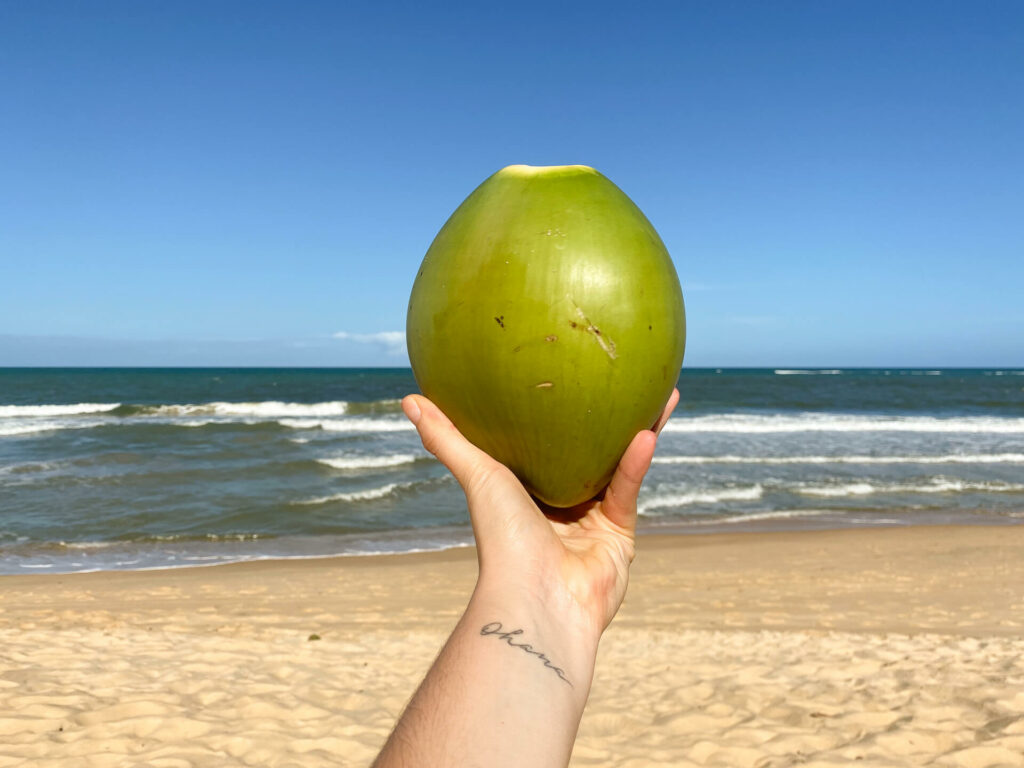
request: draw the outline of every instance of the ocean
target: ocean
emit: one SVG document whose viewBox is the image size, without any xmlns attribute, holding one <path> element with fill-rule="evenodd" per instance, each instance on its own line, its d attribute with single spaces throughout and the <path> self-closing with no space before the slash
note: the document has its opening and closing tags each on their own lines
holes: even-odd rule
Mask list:
<svg viewBox="0 0 1024 768">
<path fill-rule="evenodd" d="M 471 541 L 463 494 L 444 468 L 423 450 L 398 401 L 417 387 L 409 369 L 0 369 L 0 570 L 2 574 L 183 567 L 253 559 L 409 552 L 468 545 Z M 1024 370 L 808 369 L 684 369 L 678 382 L 683 397 L 666 428 L 640 498 L 639 534 L 950 523 L 1024 524 Z"/>
</svg>

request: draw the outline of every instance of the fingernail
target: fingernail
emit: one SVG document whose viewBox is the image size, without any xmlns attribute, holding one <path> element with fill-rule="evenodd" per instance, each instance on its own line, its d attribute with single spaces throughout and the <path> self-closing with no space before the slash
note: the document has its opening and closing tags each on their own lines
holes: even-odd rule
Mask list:
<svg viewBox="0 0 1024 768">
<path fill-rule="evenodd" d="M 413 398 L 408 397 L 403 400 L 402 407 L 408 419 L 415 425 L 417 425 L 421 417 L 421 412 L 419 407 Z"/>
</svg>

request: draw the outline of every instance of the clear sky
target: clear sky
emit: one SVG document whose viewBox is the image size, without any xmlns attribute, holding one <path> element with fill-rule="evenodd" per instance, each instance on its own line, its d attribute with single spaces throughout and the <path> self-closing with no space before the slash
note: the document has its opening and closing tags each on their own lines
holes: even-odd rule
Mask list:
<svg viewBox="0 0 1024 768">
<path fill-rule="evenodd" d="M 660 232 L 677 265 L 688 307 L 687 366 L 1024 366 L 1024 2 L 754 2 L 579 3 L 207 2 L 141 0 L 77 2 L 0 0 L 0 365 L 406 365 L 401 336 L 410 286 L 424 252 L 451 211 L 485 177 L 507 164 L 586 164 L 598 168 L 633 198 Z"/>
</svg>

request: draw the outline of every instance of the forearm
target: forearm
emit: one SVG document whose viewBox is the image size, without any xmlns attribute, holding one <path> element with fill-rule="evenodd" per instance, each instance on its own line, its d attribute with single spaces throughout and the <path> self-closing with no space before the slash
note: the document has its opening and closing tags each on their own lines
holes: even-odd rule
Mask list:
<svg viewBox="0 0 1024 768">
<path fill-rule="evenodd" d="M 381 768 L 424 766 L 524 766 L 542 768 L 567 765 L 592 679 L 598 639 L 597 634 L 538 602 L 515 599 L 498 591 L 477 588 L 464 615 L 401 718 L 375 765 Z"/>
</svg>

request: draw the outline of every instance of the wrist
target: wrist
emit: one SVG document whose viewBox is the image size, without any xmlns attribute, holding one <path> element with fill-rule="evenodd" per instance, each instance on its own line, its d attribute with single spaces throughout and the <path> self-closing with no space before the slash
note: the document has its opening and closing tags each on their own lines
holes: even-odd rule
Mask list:
<svg viewBox="0 0 1024 768">
<path fill-rule="evenodd" d="M 554 595 L 529 593 L 519 587 L 491 585 L 481 580 L 474 592 L 464 617 L 467 627 L 483 640 L 507 647 L 511 662 L 532 665 L 556 682 L 566 683 L 585 700 L 593 675 L 600 633 L 577 607 L 565 605 Z"/>
<path fill-rule="evenodd" d="M 503 588 L 480 581 L 463 616 L 408 707 L 382 755 L 387 758 L 378 765 L 486 765 L 502 768 L 527 765 L 539 768 L 563 768 L 568 764 L 578 726 L 589 694 L 599 634 L 585 629 L 584 624 L 559 614 L 550 595 L 532 597 L 520 591 L 520 586 L 505 584 Z"/>
</svg>

